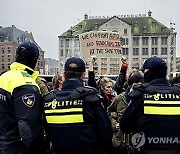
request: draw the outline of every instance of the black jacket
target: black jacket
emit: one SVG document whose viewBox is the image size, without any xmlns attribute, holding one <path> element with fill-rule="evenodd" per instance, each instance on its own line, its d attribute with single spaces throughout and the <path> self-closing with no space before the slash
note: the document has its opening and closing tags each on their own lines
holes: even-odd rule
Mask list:
<svg viewBox="0 0 180 154">
<path fill-rule="evenodd" d="M 50 137 L 56 154 L 85 154 L 83 153 L 90 154 L 94 154 L 99 153 L 102 149 L 108 152 L 111 150 L 111 146 L 112 132 L 110 119 L 101 104 L 101 97 L 94 88 L 90 87 L 83 87 L 83 83 L 79 80 L 74 78 L 72 79 L 68 79 L 64 81 L 63 85 L 62 90 L 56 93 L 56 99 L 51 102 L 45 103 L 45 112 L 49 130 Z"/>
<path fill-rule="evenodd" d="M 42 111 L 43 107 L 42 100 L 38 86 L 35 81 L 36 77 L 39 74 L 28 67 L 20 63 L 14 62 L 11 66 L 11 70 L 3 74 L 0 78 L 0 151 L 2 150 L 3 152 L 8 154 L 17 153 L 24 153 L 29 152 L 30 154 L 35 146 L 37 151 L 37 146 L 40 142 L 40 134 L 43 136 L 41 133 L 41 127 Z M 33 71 L 31 75 L 26 71 L 27 69 Z"/>
<path fill-rule="evenodd" d="M 179 106 L 180 90 L 180 85 L 170 86 L 166 79 L 157 79 L 150 82 L 150 84 L 145 84 L 136 87 L 134 91 L 130 95 L 132 100 L 130 104 L 124 113 L 121 119 L 120 123 L 120 127 L 123 132 L 128 133 L 133 131 L 136 133 L 132 139 L 132 143 L 135 148 L 158 149 L 179 149 L 180 147 L 180 116 Z"/>
<path fill-rule="evenodd" d="M 118 77 L 116 80 L 116 82 L 113 88 L 117 93 L 118 94 L 120 94 L 122 92 L 123 86 L 126 80 L 126 75 L 127 69 L 123 69 L 122 66 Z"/>
</svg>

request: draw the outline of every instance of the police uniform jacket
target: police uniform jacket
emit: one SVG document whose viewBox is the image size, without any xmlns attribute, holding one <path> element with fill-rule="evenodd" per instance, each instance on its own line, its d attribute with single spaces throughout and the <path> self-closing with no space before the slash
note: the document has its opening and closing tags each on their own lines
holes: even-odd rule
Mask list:
<svg viewBox="0 0 180 154">
<path fill-rule="evenodd" d="M 40 106 L 41 97 L 38 86 L 35 81 L 35 80 L 39 72 L 36 72 L 30 68 L 20 63 L 15 62 L 10 65 L 10 71 L 7 72 L 0 76 L 0 150 L 8 154 L 13 153 L 22 153 L 24 148 L 24 153 L 29 149 L 35 144 L 36 145 L 40 132 L 41 115 L 40 111 L 42 110 L 42 102 Z M 32 74 L 27 73 L 28 69 Z"/>
<path fill-rule="evenodd" d="M 98 94 L 96 89 L 88 87 L 83 87 L 83 82 L 77 79 L 73 78 L 71 79 L 66 79 L 63 84 L 62 90 L 56 93 L 56 98 L 52 101 L 45 104 L 45 113 L 48 125 L 51 140 L 56 154 L 79 154 L 83 153 L 90 154 L 94 154 L 99 153 L 103 148 L 107 153 L 111 147 L 112 134 L 111 123 L 109 117 L 104 109 L 101 104 L 101 96 Z"/>
<path fill-rule="evenodd" d="M 156 79 L 152 81 L 148 84 L 143 84 L 136 87 L 134 91 L 130 95 L 132 100 L 130 104 L 124 113 L 121 119 L 120 123 L 120 127 L 122 131 L 128 133 L 135 129 L 136 134 L 132 138 L 132 143 L 135 148 L 156 149 L 179 149 L 180 147 L 180 102 L 179 98 L 180 92 L 180 85 L 170 86 L 166 79 L 160 78 L 162 79 Z"/>
</svg>

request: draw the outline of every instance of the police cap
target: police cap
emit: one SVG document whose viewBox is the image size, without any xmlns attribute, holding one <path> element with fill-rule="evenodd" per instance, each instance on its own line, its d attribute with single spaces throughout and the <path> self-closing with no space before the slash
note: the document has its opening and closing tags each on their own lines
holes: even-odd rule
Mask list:
<svg viewBox="0 0 180 154">
<path fill-rule="evenodd" d="M 65 64 L 65 71 L 81 72 L 85 72 L 85 62 L 80 58 L 74 57 L 72 57 L 68 59 L 67 60 Z"/>
</svg>

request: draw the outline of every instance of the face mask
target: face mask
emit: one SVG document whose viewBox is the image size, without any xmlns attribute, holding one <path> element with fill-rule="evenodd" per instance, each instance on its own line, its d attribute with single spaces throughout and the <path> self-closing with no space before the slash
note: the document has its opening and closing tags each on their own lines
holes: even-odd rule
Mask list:
<svg viewBox="0 0 180 154">
<path fill-rule="evenodd" d="M 147 83 L 151 82 L 153 80 L 152 73 L 149 69 L 145 74 L 144 72 L 144 82 Z"/>
<path fill-rule="evenodd" d="M 152 68 L 154 69 L 150 69 L 145 73 L 144 74 L 144 82 L 148 83 L 152 81 L 153 80 L 160 78 L 166 78 L 166 73 L 167 75 L 166 70 L 160 69 L 162 68 L 156 69 L 158 68 Z"/>
</svg>

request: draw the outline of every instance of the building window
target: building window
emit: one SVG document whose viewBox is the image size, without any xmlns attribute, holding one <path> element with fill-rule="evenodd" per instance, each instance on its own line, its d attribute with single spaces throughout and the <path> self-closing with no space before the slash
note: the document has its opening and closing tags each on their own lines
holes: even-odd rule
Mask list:
<svg viewBox="0 0 180 154">
<path fill-rule="evenodd" d="M 2 69 L 5 69 L 4 64 L 2 64 Z"/>
<path fill-rule="evenodd" d="M 142 40 L 142 45 L 148 45 L 148 37 L 143 37 Z"/>
<path fill-rule="evenodd" d="M 147 26 L 143 27 L 143 33 L 148 33 L 147 27 L 145 27 Z"/>
<path fill-rule="evenodd" d="M 69 47 L 70 45 L 70 40 L 68 38 L 66 41 L 66 47 Z"/>
<path fill-rule="evenodd" d="M 60 56 L 63 57 L 63 49 L 61 49 Z"/>
<path fill-rule="evenodd" d="M 2 43 L 3 41 L 3 35 L 1 33 L 0 40 Z"/>
<path fill-rule="evenodd" d="M 8 62 L 12 61 L 11 60 L 11 55 L 7 55 L 9 56 L 6 58 L 8 58 Z"/>
<path fill-rule="evenodd" d="M 69 51 L 67 48 L 66 51 L 65 55 L 67 58 Z"/>
<path fill-rule="evenodd" d="M 5 61 L 3 54 L 2 56 L 2 62 L 4 62 L 4 59 Z"/>
<path fill-rule="evenodd" d="M 61 47 L 63 47 L 63 40 L 61 40 Z"/>
<path fill-rule="evenodd" d="M 133 55 L 139 55 L 139 48 L 133 48 Z"/>
<path fill-rule="evenodd" d="M 139 59 L 137 58 L 133 58 L 133 67 L 135 68 L 139 68 Z"/>
<path fill-rule="evenodd" d="M 71 57 L 72 55 L 72 50 L 70 49 L 69 48 L 68 57 Z"/>
<path fill-rule="evenodd" d="M 112 32 L 118 33 L 120 32 L 116 29 L 113 29 Z"/>
<path fill-rule="evenodd" d="M 158 38 L 156 37 L 152 37 L 152 45 L 157 45 L 158 43 Z"/>
<path fill-rule="evenodd" d="M 148 55 L 148 48 L 142 48 L 142 55 Z"/>
<path fill-rule="evenodd" d="M 152 26 L 155 27 L 156 27 L 156 21 L 155 20 L 152 22 Z"/>
<path fill-rule="evenodd" d="M 161 48 L 161 55 L 167 55 L 167 48 Z"/>
<path fill-rule="evenodd" d="M 128 55 L 128 48 L 122 48 L 122 55 Z"/>
<path fill-rule="evenodd" d="M 79 40 L 77 38 L 75 41 L 75 47 L 79 47 L 80 43 L 79 45 Z"/>
<path fill-rule="evenodd" d="M 5 52 L 5 48 L 2 48 L 2 54 L 6 53 Z"/>
<path fill-rule="evenodd" d="M 167 37 L 162 37 L 161 40 L 161 45 L 167 45 Z"/>
<path fill-rule="evenodd" d="M 101 65 L 107 65 L 107 58 L 101 58 Z"/>
<path fill-rule="evenodd" d="M 127 29 L 124 29 L 124 34 L 127 34 Z"/>
<path fill-rule="evenodd" d="M 134 37 L 133 40 L 133 45 L 139 45 L 139 38 L 138 37 Z"/>
<path fill-rule="evenodd" d="M 158 55 L 158 51 L 157 48 L 152 48 L 152 53 L 150 54 L 154 55 Z"/>
<path fill-rule="evenodd" d="M 128 45 L 129 43 L 129 42 L 128 38 L 125 38 L 125 45 Z"/>
<path fill-rule="evenodd" d="M 138 22 L 136 20 L 135 22 L 135 27 L 139 26 L 138 25 Z"/>
<path fill-rule="evenodd" d="M 10 63 L 8 63 L 8 69 L 10 69 Z"/>
<path fill-rule="evenodd" d="M 166 33 L 167 31 L 166 27 L 162 27 L 161 30 L 162 33 Z"/>
</svg>

